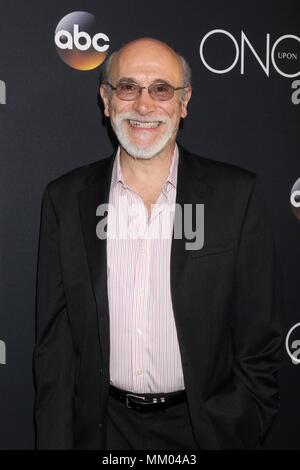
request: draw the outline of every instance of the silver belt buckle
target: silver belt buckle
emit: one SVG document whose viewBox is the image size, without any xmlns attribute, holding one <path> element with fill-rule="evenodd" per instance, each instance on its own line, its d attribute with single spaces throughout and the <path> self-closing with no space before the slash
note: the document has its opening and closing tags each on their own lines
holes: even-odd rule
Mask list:
<svg viewBox="0 0 300 470">
<path fill-rule="evenodd" d="M 137 395 L 133 394 L 126 394 L 125 397 L 125 404 L 127 408 L 131 408 L 129 404 L 129 398 L 130 396 L 145 400 L 145 397 L 141 397 Z"/>
<path fill-rule="evenodd" d="M 129 404 L 129 398 L 130 396 L 138 398 L 144 400 L 147 398 L 143 397 L 133 394 L 126 394 L 125 399 L 125 404 L 127 408 L 131 408 Z M 159 403 L 163 403 L 165 402 L 165 398 L 163 397 L 158 398 L 160 399 L 154 398 L 152 399 L 152 403 L 155 404 Z"/>
</svg>

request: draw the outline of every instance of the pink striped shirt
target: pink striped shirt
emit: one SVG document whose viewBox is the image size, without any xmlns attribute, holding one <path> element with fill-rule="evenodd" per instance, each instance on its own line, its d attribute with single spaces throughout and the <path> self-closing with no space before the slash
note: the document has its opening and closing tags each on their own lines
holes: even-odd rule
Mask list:
<svg viewBox="0 0 300 470">
<path fill-rule="evenodd" d="M 109 211 L 107 233 L 114 227 L 128 229 L 131 221 L 135 221 L 132 232 L 135 236 L 120 237 L 107 235 L 107 270 L 110 323 L 110 383 L 120 388 L 139 393 L 157 393 L 177 391 L 185 388 L 176 328 L 172 306 L 170 286 L 170 260 L 174 214 L 174 210 L 170 211 L 176 201 L 177 169 L 179 156 L 176 144 L 168 176 L 156 203 L 152 208 L 150 220 L 147 216 L 147 210 L 141 197 L 123 181 L 120 163 L 120 148 L 118 149 L 113 168 L 109 199 L 109 203 L 123 219 L 118 225 L 114 225 Z M 133 218 L 124 219 L 124 214 L 131 213 L 134 208 L 138 210 Z M 169 217 L 169 225 L 164 222 Z"/>
</svg>

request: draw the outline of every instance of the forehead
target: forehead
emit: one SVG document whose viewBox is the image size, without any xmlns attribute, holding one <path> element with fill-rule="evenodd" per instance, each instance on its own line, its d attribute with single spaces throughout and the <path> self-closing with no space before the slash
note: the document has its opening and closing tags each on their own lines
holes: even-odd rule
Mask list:
<svg viewBox="0 0 300 470">
<path fill-rule="evenodd" d="M 149 83 L 157 79 L 162 79 L 168 81 L 177 85 L 181 81 L 182 75 L 182 70 L 180 60 L 174 52 L 166 47 L 154 44 L 143 44 L 133 45 L 120 51 L 112 68 L 112 75 L 117 81 L 124 77 L 128 77 L 133 78 L 144 83 Z"/>
</svg>

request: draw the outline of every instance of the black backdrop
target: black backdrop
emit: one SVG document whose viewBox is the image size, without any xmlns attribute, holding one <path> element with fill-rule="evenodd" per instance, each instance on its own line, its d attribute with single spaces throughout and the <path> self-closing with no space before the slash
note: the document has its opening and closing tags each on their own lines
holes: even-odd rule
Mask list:
<svg viewBox="0 0 300 470">
<path fill-rule="evenodd" d="M 258 172 L 263 181 L 272 224 L 284 271 L 285 291 L 284 334 L 300 321 L 299 263 L 300 259 L 300 223 L 290 201 L 291 189 L 300 176 L 299 152 L 300 136 L 300 92 L 300 0 L 265 1 L 257 0 L 238 1 L 194 0 L 183 2 L 172 0 L 143 2 L 139 0 L 34 1 L 0 0 L 0 291 L 0 449 L 30 449 L 34 447 L 32 354 L 34 343 L 34 326 L 35 279 L 41 196 L 46 182 L 77 166 L 106 157 L 111 153 L 113 146 L 96 99 L 100 67 L 87 71 L 76 70 L 65 64 L 57 53 L 54 41 L 55 27 L 65 15 L 79 10 L 95 14 L 98 29 L 109 37 L 109 53 L 131 39 L 143 36 L 156 37 L 167 42 L 186 57 L 192 67 L 194 91 L 188 114 L 178 140 L 190 150 L 210 158 L 232 163 Z M 300 449 L 298 427 L 300 420 L 300 366 L 285 352 L 281 375 L 281 393 L 282 401 L 280 413 L 265 443 L 266 449 Z M 249 45 L 245 42 L 244 71 L 241 75 L 241 34 L 242 30 L 264 64 L 266 61 L 266 39 L 270 34 L 269 73 L 265 72 Z M 236 57 L 234 38 L 238 46 L 237 64 L 229 72 L 221 74 L 209 70 L 200 58 L 199 47 L 204 35 L 216 29 L 224 32 L 209 35 L 203 46 L 205 61 L 216 69 L 226 69 Z M 300 328 L 295 328 L 290 336 L 294 350 L 300 337 Z M 272 45 L 280 38 L 273 55 L 272 62 Z M 296 348 L 294 358 L 300 352 Z"/>
</svg>

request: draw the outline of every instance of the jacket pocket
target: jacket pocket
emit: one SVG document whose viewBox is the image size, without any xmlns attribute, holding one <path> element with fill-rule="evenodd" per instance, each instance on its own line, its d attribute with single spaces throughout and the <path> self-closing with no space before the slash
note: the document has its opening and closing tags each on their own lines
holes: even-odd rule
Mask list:
<svg viewBox="0 0 300 470">
<path fill-rule="evenodd" d="M 229 238 L 221 241 L 217 243 L 209 244 L 211 243 L 205 244 L 205 241 L 203 246 L 202 249 L 196 250 L 188 250 L 187 252 L 189 257 L 195 258 L 212 255 L 218 254 L 229 251 L 234 250 L 235 246 L 235 243 L 233 238 Z"/>
</svg>

